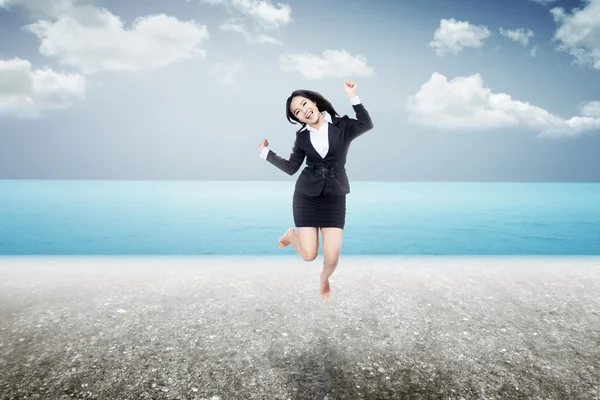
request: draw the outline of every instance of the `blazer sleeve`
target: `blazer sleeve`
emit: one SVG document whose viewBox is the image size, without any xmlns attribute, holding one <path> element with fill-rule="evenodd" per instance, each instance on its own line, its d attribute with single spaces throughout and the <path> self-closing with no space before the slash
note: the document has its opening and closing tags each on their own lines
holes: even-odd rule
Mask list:
<svg viewBox="0 0 600 400">
<path fill-rule="evenodd" d="M 297 135 L 292 150 L 288 160 L 279 156 L 271 150 L 268 152 L 266 160 L 289 175 L 292 175 L 298 171 L 304 160 L 306 155 L 304 149 L 300 146 L 298 137 Z"/>
<path fill-rule="evenodd" d="M 362 103 L 360 103 L 352 106 L 356 114 L 356 119 L 347 118 L 346 125 L 346 134 L 348 141 L 352 141 L 361 135 L 370 130 L 374 127 L 373 123 L 369 114 Z"/>
</svg>

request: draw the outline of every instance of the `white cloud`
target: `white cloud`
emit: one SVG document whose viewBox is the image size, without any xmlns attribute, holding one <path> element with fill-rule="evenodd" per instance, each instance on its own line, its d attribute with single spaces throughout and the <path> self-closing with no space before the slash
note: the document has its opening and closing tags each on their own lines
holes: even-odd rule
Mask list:
<svg viewBox="0 0 600 400">
<path fill-rule="evenodd" d="M 580 111 L 581 115 L 589 117 L 596 117 L 600 118 L 600 101 L 593 101 L 589 102 L 581 103 L 580 107 Z"/>
<path fill-rule="evenodd" d="M 221 82 L 232 85 L 235 84 L 233 77 L 236 72 L 240 69 L 246 67 L 244 63 L 237 61 L 232 61 L 225 63 L 217 63 L 211 70 L 212 74 L 217 74 L 221 76 Z"/>
<path fill-rule="evenodd" d="M 220 5 L 225 7 L 231 18 L 220 26 L 220 30 L 227 31 L 236 32 L 242 35 L 246 43 L 253 44 L 272 44 L 281 46 L 284 45 L 281 41 L 263 33 L 268 30 L 278 29 L 289 24 L 292 21 L 291 16 L 291 7 L 286 4 L 280 4 L 274 5 L 268 0 L 198 0 L 202 3 L 213 6 Z M 253 24 L 252 34 L 244 22 L 244 18 L 249 19 Z"/>
<path fill-rule="evenodd" d="M 524 46 L 527 46 L 530 38 L 534 36 L 533 32 L 529 29 L 526 31 L 522 28 L 511 30 L 500 28 L 501 35 L 506 37 L 514 41 L 519 42 Z"/>
<path fill-rule="evenodd" d="M 325 50 L 322 56 L 314 55 L 310 53 L 289 53 L 285 54 L 280 57 L 280 68 L 287 73 L 297 72 L 309 79 L 319 79 L 329 77 L 344 77 L 359 76 L 366 77 L 374 75 L 374 70 L 367 65 L 367 59 L 361 55 L 353 56 L 345 50 Z"/>
<path fill-rule="evenodd" d="M 553 40 L 559 42 L 558 50 L 567 52 L 575 58 L 575 62 L 581 65 L 590 65 L 595 69 L 600 69 L 600 0 L 587 0 L 585 6 L 579 9 L 574 9 L 572 14 L 565 13 L 564 9 L 557 7 L 550 10 L 558 27 L 555 32 Z"/>
<path fill-rule="evenodd" d="M 434 33 L 434 40 L 429 43 L 430 47 L 436 48 L 436 52 L 438 56 L 442 56 L 447 52 L 456 54 L 461 51 L 464 47 L 471 47 L 478 48 L 483 45 L 483 41 L 490 36 L 490 32 L 486 26 L 476 26 L 464 21 L 458 21 L 452 18 L 450 19 L 441 19 L 440 26 Z"/>
<path fill-rule="evenodd" d="M 72 8 L 74 0 L 0 0 L 0 7 L 10 10 L 17 7 L 26 9 L 29 12 L 35 17 L 50 16 L 54 16 Z"/>
<path fill-rule="evenodd" d="M 537 51 L 537 46 L 534 46 L 530 51 L 529 55 L 532 57 L 536 57 Z"/>
<path fill-rule="evenodd" d="M 206 52 L 202 46 L 209 38 L 207 27 L 192 21 L 181 21 L 176 18 L 162 14 L 139 17 L 134 21 L 130 29 L 126 29 L 119 17 L 104 9 L 88 6 L 72 8 L 49 20 L 41 20 L 23 28 L 35 34 L 41 40 L 40 52 L 47 57 L 57 57 L 62 64 L 73 66 L 88 74 L 104 70 L 114 70 L 129 71 L 161 67 L 184 59 L 205 58 Z"/>
<path fill-rule="evenodd" d="M 203 3 L 210 5 L 224 5 L 231 14 L 238 13 L 253 18 L 262 29 L 276 29 L 291 23 L 291 7 L 286 4 L 281 4 L 273 5 L 270 0 L 199 0 Z"/>
<path fill-rule="evenodd" d="M 234 19 L 230 19 L 221 25 L 219 28 L 224 31 L 228 31 L 235 32 L 241 34 L 244 38 L 245 42 L 251 44 L 273 44 L 277 45 L 284 46 L 283 42 L 277 39 L 267 35 L 261 34 L 251 35 L 244 23 L 238 21 Z"/>
<path fill-rule="evenodd" d="M 86 78 L 79 74 L 65 74 L 56 72 L 50 69 L 41 69 L 33 70 L 30 61 L 17 58 L 6 60 L 0 60 L 0 115 L 5 115 L 25 117 L 38 116 L 45 109 L 68 108 L 74 100 L 81 100 L 85 97 L 86 85 Z"/>
<path fill-rule="evenodd" d="M 548 5 L 553 3 L 557 0 L 530 0 L 532 1 L 539 4 L 544 5 Z"/>
<path fill-rule="evenodd" d="M 554 115 L 543 109 L 525 102 L 512 99 L 508 94 L 501 93 L 497 94 L 484 86 L 480 74 L 456 78 L 450 81 L 442 74 L 434 73 L 429 80 L 422 85 L 418 93 L 408 97 L 406 108 L 411 122 L 443 129 L 478 130 L 506 128 L 528 128 L 539 132 L 544 136 L 557 138 L 577 135 L 583 132 L 594 130 L 600 130 L 600 107 L 595 103 L 589 103 L 581 116 L 577 116 L 567 119 Z"/>
</svg>

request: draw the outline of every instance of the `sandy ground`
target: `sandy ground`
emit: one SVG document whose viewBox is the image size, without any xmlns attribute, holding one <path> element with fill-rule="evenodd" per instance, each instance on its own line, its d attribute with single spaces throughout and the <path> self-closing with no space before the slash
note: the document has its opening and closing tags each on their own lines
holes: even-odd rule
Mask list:
<svg viewBox="0 0 600 400">
<path fill-rule="evenodd" d="M 332 297 L 324 303 L 318 293 L 321 257 L 309 264 L 295 257 L 165 258 L 0 258 L 0 397 L 7 399 L 338 399 L 600 399 L 600 258 L 403 257 L 369 258 L 343 257 L 332 278 Z"/>
</svg>

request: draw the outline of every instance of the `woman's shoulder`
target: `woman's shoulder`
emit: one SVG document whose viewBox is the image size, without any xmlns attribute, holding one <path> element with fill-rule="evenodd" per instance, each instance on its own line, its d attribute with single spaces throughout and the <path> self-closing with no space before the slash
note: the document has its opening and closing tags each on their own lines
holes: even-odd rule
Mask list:
<svg viewBox="0 0 600 400">
<path fill-rule="evenodd" d="M 349 119 L 348 115 L 345 115 L 341 116 L 332 116 L 332 124 L 337 127 L 342 128 L 347 120 Z"/>
</svg>

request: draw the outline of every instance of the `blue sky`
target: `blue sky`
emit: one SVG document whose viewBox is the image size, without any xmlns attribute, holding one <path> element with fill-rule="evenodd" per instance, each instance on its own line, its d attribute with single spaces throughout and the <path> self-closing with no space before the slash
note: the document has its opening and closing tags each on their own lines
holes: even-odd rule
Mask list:
<svg viewBox="0 0 600 400">
<path fill-rule="evenodd" d="M 342 87 L 344 78 L 356 80 L 358 95 L 371 114 L 376 127 L 352 143 L 346 168 L 352 181 L 600 181 L 600 0 L 573 1 L 511 0 L 497 1 L 409 0 L 308 0 L 277 3 L 264 0 L 143 0 L 127 2 L 111 0 L 48 0 L 0 0 L 0 179 L 130 179 L 295 180 L 260 158 L 256 147 L 263 138 L 269 139 L 271 149 L 286 158 L 290 153 L 297 127 L 285 120 L 285 99 L 295 88 L 318 90 L 332 102 L 340 114 L 355 115 Z"/>
</svg>

